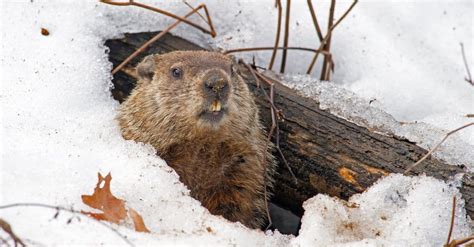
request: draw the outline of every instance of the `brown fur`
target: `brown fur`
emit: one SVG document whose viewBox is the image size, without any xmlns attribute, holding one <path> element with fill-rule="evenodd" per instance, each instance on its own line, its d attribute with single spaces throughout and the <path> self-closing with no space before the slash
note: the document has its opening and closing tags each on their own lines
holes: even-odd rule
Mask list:
<svg viewBox="0 0 474 247">
<path fill-rule="evenodd" d="M 157 152 L 179 175 L 181 180 L 191 191 L 191 195 L 200 201 L 211 213 L 221 215 L 232 221 L 238 221 L 249 227 L 256 228 L 263 225 L 265 217 L 264 186 L 271 187 L 271 176 L 274 171 L 273 158 L 269 152 L 271 145 L 267 143 L 259 118 L 257 106 L 246 84 L 233 68 L 233 62 L 230 58 L 219 53 L 200 51 L 179 51 L 161 55 L 151 55 L 136 67 L 140 78 L 135 89 L 121 107 L 118 119 L 124 138 L 149 143 L 156 148 Z M 209 94 L 202 89 L 207 73 L 222 75 L 228 82 L 228 97 L 222 97 L 222 107 L 226 112 L 219 121 L 204 121 L 199 114 L 210 106 Z M 181 67 L 183 74 L 178 80 L 172 76 L 171 68 Z"/>
</svg>

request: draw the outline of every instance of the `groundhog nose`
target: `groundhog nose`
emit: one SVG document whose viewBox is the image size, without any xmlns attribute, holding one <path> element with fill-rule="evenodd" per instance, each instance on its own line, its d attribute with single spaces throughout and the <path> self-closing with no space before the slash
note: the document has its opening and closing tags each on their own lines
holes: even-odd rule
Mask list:
<svg viewBox="0 0 474 247">
<path fill-rule="evenodd" d="M 227 88 L 228 84 L 227 80 L 221 77 L 211 77 L 204 83 L 205 85 L 205 90 L 209 92 L 218 94 L 225 90 Z"/>
</svg>

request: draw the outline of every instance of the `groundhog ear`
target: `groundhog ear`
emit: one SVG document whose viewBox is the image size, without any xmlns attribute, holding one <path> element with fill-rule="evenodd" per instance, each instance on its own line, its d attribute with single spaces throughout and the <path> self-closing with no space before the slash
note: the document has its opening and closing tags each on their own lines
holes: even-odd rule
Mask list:
<svg viewBox="0 0 474 247">
<path fill-rule="evenodd" d="M 239 62 L 236 57 L 232 56 L 228 56 L 230 57 L 232 62 L 231 65 L 231 71 L 232 75 L 241 74 L 238 72 L 240 72 L 238 68 L 239 68 L 239 64 L 240 60 Z"/>
<path fill-rule="evenodd" d="M 150 80 L 153 78 L 155 71 L 157 63 L 157 57 L 160 55 L 151 55 L 146 57 L 140 62 L 136 68 L 137 74 L 140 80 L 141 79 Z"/>
</svg>

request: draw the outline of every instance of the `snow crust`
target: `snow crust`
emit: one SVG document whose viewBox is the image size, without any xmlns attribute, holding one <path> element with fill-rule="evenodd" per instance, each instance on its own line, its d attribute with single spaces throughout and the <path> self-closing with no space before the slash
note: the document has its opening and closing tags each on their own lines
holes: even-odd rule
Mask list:
<svg viewBox="0 0 474 247">
<path fill-rule="evenodd" d="M 111 65 L 108 61 L 104 40 L 120 37 L 123 32 L 158 31 L 174 21 L 148 11 L 132 7 L 112 7 L 93 1 L 34 1 L 1 1 L 0 132 L 0 205 L 23 202 L 43 203 L 90 211 L 81 201 L 80 195 L 92 193 L 99 170 L 103 174 L 112 173 L 112 192 L 141 214 L 152 233 L 135 233 L 129 224 L 111 225 L 136 245 L 304 246 L 311 245 L 358 246 L 439 245 L 448 233 L 451 196 L 458 193 L 456 187 L 428 177 L 407 178 L 397 174 L 387 177 L 366 192 L 350 199 L 358 208 L 351 208 L 335 199 L 320 195 L 308 200 L 300 236 L 294 237 L 248 229 L 238 223 L 230 223 L 221 217 L 212 215 L 189 195 L 187 188 L 179 182 L 177 174 L 158 157 L 150 146 L 122 140 L 115 118 L 119 104 L 110 97 Z M 473 113 L 472 88 L 465 87 L 463 66 L 455 54 L 457 41 L 465 41 L 468 59 L 472 65 L 472 30 L 467 30 L 471 1 L 456 1 L 446 4 L 423 2 L 421 6 L 393 1 L 384 4 L 373 2 L 361 3 L 341 26 L 341 31 L 334 40 L 334 56 L 340 59 L 333 81 L 365 98 L 376 97 L 382 110 L 372 110 L 384 116 L 376 124 L 397 133 L 397 127 L 389 120 L 390 113 L 398 120 L 424 120 L 440 128 L 449 129 L 452 124 L 465 121 L 460 114 Z M 115 233 L 91 219 L 62 212 L 54 219 L 55 210 L 30 207 L 0 209 L 0 217 L 9 222 L 17 234 L 33 245 L 61 245 L 84 244 L 116 246 L 126 244 Z M 209 1 L 208 6 L 214 19 L 219 36 L 210 43 L 208 37 L 182 24 L 174 33 L 207 47 L 269 46 L 273 41 L 275 13 L 272 1 L 243 1 L 227 2 Z M 417 28 L 425 27 L 434 21 L 441 32 L 452 25 L 457 28 L 453 35 L 436 35 L 440 44 L 429 39 L 430 49 L 423 46 L 410 53 L 404 51 L 404 46 L 388 46 L 395 32 L 393 26 L 404 31 L 403 45 L 428 36 L 433 30 L 421 36 L 399 17 L 406 16 L 424 20 Z M 319 100 L 331 109 L 353 111 L 363 119 L 367 116 L 354 102 L 360 100 L 355 95 L 323 83 L 320 87 Z M 297 2 L 292 10 L 297 13 L 293 22 L 291 42 L 307 46 L 316 40 L 304 4 Z M 466 142 L 474 146 L 472 138 L 463 136 L 461 141 L 453 138 L 452 148 L 443 153 L 462 163 L 472 160 L 472 149 L 462 148 Z M 422 141 L 440 138 L 442 130 L 426 125 L 425 131 L 400 130 L 403 135 Z M 469 228 L 462 200 L 458 200 L 455 237 L 468 235 Z M 159 1 L 152 4 L 180 14 L 190 11 L 183 3 L 174 1 Z M 301 71 L 306 54 L 290 53 L 288 72 Z M 341 94 L 339 106 L 324 97 L 331 97 L 331 90 Z M 429 97 L 418 97 L 420 87 L 429 88 L 427 93 L 440 92 Z M 269 55 L 259 52 L 257 60 L 261 65 Z M 444 7 L 450 18 L 438 23 Z M 40 28 L 49 29 L 50 36 L 40 35 Z M 412 105 L 420 105 L 423 115 Z M 353 223 L 353 230 L 346 229 L 348 223 Z M 351 3 L 343 1 L 341 9 Z M 305 81 L 298 86 L 304 91 Z M 407 101 L 416 95 L 416 102 Z M 409 87 L 416 82 L 422 86 Z M 445 87 L 446 79 L 453 80 Z M 451 121 L 456 114 L 460 119 Z M 195 6 L 199 2 L 189 1 Z"/>
<path fill-rule="evenodd" d="M 320 81 L 309 76 L 305 75 L 293 75 L 287 74 L 282 78 L 282 82 L 287 86 L 298 90 L 303 96 L 311 98 L 319 102 L 322 109 L 327 109 L 333 114 L 337 115 L 353 122 L 361 126 L 368 127 L 373 130 L 381 133 L 405 137 L 406 138 L 429 150 L 439 143 L 444 137 L 448 131 L 428 123 L 406 123 L 398 121 L 384 110 L 379 102 L 365 99 L 353 92 L 341 86 L 331 82 Z M 474 144 L 467 141 L 463 136 L 470 135 L 469 128 L 461 132 L 451 135 L 432 156 L 446 160 L 450 164 L 465 165 L 470 171 L 474 171 Z"/>
<path fill-rule="evenodd" d="M 325 195 L 318 195 L 304 202 L 305 215 L 302 221 L 302 229 L 299 236 L 291 241 L 293 245 L 304 246 L 378 246 L 384 245 L 391 246 L 441 246 L 447 241 L 445 232 L 449 230 L 450 213 L 448 214 L 452 206 L 452 195 L 459 195 L 455 189 L 433 178 L 423 177 L 410 178 L 395 173 L 379 181 L 362 194 L 352 196 L 348 203 Z M 456 213 L 456 235 L 463 236 L 471 234 L 465 215 L 462 203 L 458 203 Z"/>
</svg>

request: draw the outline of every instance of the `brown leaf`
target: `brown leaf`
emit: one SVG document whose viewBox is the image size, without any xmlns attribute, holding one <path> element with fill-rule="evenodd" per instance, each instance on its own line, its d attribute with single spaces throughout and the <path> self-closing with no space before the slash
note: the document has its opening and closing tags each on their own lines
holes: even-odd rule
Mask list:
<svg viewBox="0 0 474 247">
<path fill-rule="evenodd" d="M 103 220 L 111 222 L 118 224 L 122 220 L 126 219 L 128 210 L 129 216 L 132 220 L 135 226 L 135 230 L 139 232 L 150 232 L 145 225 L 144 221 L 141 215 L 131 208 L 127 208 L 125 205 L 125 201 L 115 197 L 111 192 L 110 185 L 112 177 L 110 173 L 104 178 L 99 172 L 98 175 L 98 181 L 95 189 L 93 195 L 82 195 L 82 201 L 87 205 L 91 207 L 102 211 L 103 213 L 82 212 L 98 220 Z M 102 188 L 99 186 L 103 183 Z"/>
<path fill-rule="evenodd" d="M 41 28 L 41 34 L 44 36 L 48 36 L 49 35 L 49 31 L 45 28 Z"/>
<path fill-rule="evenodd" d="M 110 182 L 112 178 L 110 173 L 104 178 L 99 172 L 98 177 L 98 182 L 94 191 L 93 195 L 82 195 L 82 201 L 87 205 L 91 207 L 102 211 L 102 214 L 92 213 L 85 213 L 97 219 L 109 221 L 114 223 L 118 223 L 127 217 L 127 211 L 125 207 L 125 201 L 117 198 L 111 193 L 110 186 Z M 103 181 L 104 183 L 102 189 L 100 186 Z"/>
<path fill-rule="evenodd" d="M 133 221 L 135 228 L 136 231 L 139 232 L 150 232 L 145 225 L 144 221 L 141 215 L 137 213 L 134 209 L 130 208 L 129 207 L 128 213 L 129 211 L 129 215 Z"/>
</svg>

